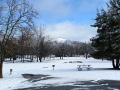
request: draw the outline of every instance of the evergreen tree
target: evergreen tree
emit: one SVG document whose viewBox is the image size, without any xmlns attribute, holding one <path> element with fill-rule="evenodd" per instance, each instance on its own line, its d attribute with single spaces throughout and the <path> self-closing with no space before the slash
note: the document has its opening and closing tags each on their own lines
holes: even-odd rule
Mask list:
<svg viewBox="0 0 120 90">
<path fill-rule="evenodd" d="M 102 8 L 100 13 L 98 10 L 97 15 L 96 19 L 95 17 L 96 23 L 94 25 L 90 25 L 93 27 L 97 27 L 97 33 L 98 33 L 95 37 L 91 38 L 92 44 L 92 46 L 96 49 L 94 53 L 93 52 L 93 57 L 96 58 L 100 58 L 104 59 L 102 58 L 108 59 L 112 61 L 112 64 L 114 68 L 119 68 L 120 62 L 119 64 L 120 52 L 120 20 L 119 13 L 120 5 L 118 1 L 119 0 L 110 0 L 109 4 L 108 5 L 108 11 L 106 11 L 103 9 Z M 116 65 L 115 63 L 116 61 Z"/>
<path fill-rule="evenodd" d="M 95 37 L 91 38 L 92 44 L 92 45 L 95 49 L 95 52 L 93 53 L 93 57 L 99 59 L 103 58 L 101 59 L 105 58 L 105 53 L 106 55 L 105 50 L 107 46 L 106 43 L 107 36 L 106 38 L 107 33 L 106 35 L 107 29 L 107 22 L 106 24 L 107 17 L 106 13 L 103 9 L 101 10 L 102 12 L 101 14 L 98 10 L 97 15 L 96 19 L 95 17 L 96 23 L 93 25 L 90 26 L 95 27 L 97 28 L 97 33 L 98 33 Z"/>
</svg>

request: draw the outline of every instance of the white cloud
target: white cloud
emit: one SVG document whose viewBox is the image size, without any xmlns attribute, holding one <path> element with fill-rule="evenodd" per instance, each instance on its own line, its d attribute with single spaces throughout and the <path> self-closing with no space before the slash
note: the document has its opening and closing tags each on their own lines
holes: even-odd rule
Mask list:
<svg viewBox="0 0 120 90">
<path fill-rule="evenodd" d="M 85 26 L 78 24 L 77 24 L 73 22 L 66 21 L 64 22 L 58 23 L 50 25 L 47 26 L 46 29 L 48 35 L 49 33 L 50 37 L 56 37 L 54 38 L 60 37 L 65 38 L 70 40 L 83 41 L 89 41 L 91 37 L 96 35 L 96 29 L 91 27 L 92 26 L 87 25 L 83 25 Z"/>
<path fill-rule="evenodd" d="M 35 7 L 39 10 L 42 15 L 43 13 L 44 20 L 42 20 L 48 23 L 48 25 L 46 25 L 46 33 L 52 37 L 61 37 L 72 40 L 85 41 L 89 41 L 89 40 L 91 37 L 96 35 L 96 29 L 91 27 L 90 25 L 82 25 L 78 23 L 88 23 L 90 22 L 88 18 L 93 15 L 98 7 L 99 8 L 106 8 L 106 2 L 110 1 L 108 0 L 29 0 L 34 6 Z M 80 19 L 81 20 L 76 20 L 76 22 L 71 22 L 74 21 L 75 21 L 73 17 L 73 16 L 79 19 L 79 16 L 80 17 L 83 17 L 83 19 L 81 18 Z M 85 19 L 87 18 L 88 22 L 84 22 Z M 55 21 L 58 19 L 54 19 L 57 17 L 59 20 L 59 21 Z M 64 17 L 64 16 L 69 18 L 66 19 L 65 17 L 65 20 Z M 84 15 L 88 17 L 85 17 L 84 18 Z M 88 12 L 87 15 L 86 14 L 86 12 Z M 91 17 L 89 18 L 93 19 Z M 57 23 L 55 22 L 61 22 Z M 63 17 L 62 19 L 60 18 Z M 70 21 L 65 21 L 68 20 Z M 55 24 L 50 24 L 53 23 Z M 72 15 L 73 14 L 75 15 Z M 78 21 L 80 22 L 77 22 Z"/>
</svg>

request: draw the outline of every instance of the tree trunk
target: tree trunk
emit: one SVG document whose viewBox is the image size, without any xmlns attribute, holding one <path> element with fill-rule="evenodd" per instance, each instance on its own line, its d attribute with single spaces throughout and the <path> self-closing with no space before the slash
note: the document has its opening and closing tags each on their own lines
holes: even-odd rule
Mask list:
<svg viewBox="0 0 120 90">
<path fill-rule="evenodd" d="M 22 54 L 21 56 L 21 63 L 22 61 Z"/>
<path fill-rule="evenodd" d="M 0 78 L 3 78 L 2 69 L 3 63 L 0 63 Z"/>
<path fill-rule="evenodd" d="M 62 59 L 63 61 L 63 56 Z"/>
<path fill-rule="evenodd" d="M 87 60 L 87 56 L 86 54 L 86 58 Z"/>
<path fill-rule="evenodd" d="M 41 62 L 42 61 L 42 57 L 39 57 L 39 61 Z"/>
<path fill-rule="evenodd" d="M 62 59 L 63 61 L 63 57 L 62 55 Z"/>
<path fill-rule="evenodd" d="M 23 60 L 23 64 L 24 62 L 24 55 L 22 56 Z"/>
<path fill-rule="evenodd" d="M 10 60 L 11 62 L 11 58 L 10 56 Z"/>
<path fill-rule="evenodd" d="M 38 61 L 38 55 L 37 57 L 37 63 Z"/>
<path fill-rule="evenodd" d="M 119 67 L 119 59 L 114 60 L 113 58 L 112 62 L 113 68 L 118 69 Z M 115 62 L 116 60 L 116 64 Z"/>
<path fill-rule="evenodd" d="M 119 58 L 117 58 L 116 61 L 116 67 L 118 70 L 119 66 Z"/>
<path fill-rule="evenodd" d="M 30 55 L 30 61 L 33 62 L 33 55 Z"/>
<path fill-rule="evenodd" d="M 113 68 L 116 68 L 114 59 L 112 59 L 112 64 Z"/>
<path fill-rule="evenodd" d="M 86 60 L 88 57 L 88 53 L 85 54 Z"/>
<path fill-rule="evenodd" d="M 4 54 L 3 53 L 0 55 L 0 78 L 3 78 L 3 61 L 4 61 Z M 3 51 L 4 52 L 4 51 Z"/>
</svg>

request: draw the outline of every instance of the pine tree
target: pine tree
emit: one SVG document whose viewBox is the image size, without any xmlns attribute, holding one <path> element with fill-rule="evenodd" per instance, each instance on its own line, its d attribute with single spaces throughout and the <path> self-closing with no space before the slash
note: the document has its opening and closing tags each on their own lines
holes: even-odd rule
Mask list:
<svg viewBox="0 0 120 90">
<path fill-rule="evenodd" d="M 92 46 L 96 49 L 94 53 L 93 52 L 93 56 L 94 58 L 98 58 L 102 59 L 100 58 L 104 59 L 103 58 L 111 60 L 114 68 L 119 68 L 120 62 L 119 64 L 120 52 L 120 18 L 119 14 L 120 6 L 120 2 L 117 1 L 119 0 L 110 0 L 110 1 L 108 5 L 108 11 L 106 11 L 103 9 L 102 8 L 100 13 L 98 10 L 97 15 L 96 19 L 95 17 L 96 23 L 94 25 L 90 25 L 93 27 L 97 27 L 97 33 L 98 33 L 95 37 L 91 38 L 92 44 Z M 115 63 L 116 61 L 116 65 Z"/>
<path fill-rule="evenodd" d="M 101 59 L 105 58 L 106 55 L 105 50 L 107 47 L 107 40 L 106 42 L 107 36 L 106 37 L 107 33 L 106 35 L 107 29 L 107 22 L 106 24 L 107 17 L 106 13 L 103 9 L 101 10 L 102 12 L 101 14 L 98 10 L 97 15 L 96 19 L 95 17 L 96 23 L 93 25 L 90 26 L 95 27 L 97 28 L 97 32 L 98 34 L 94 37 L 91 39 L 92 43 L 92 45 L 95 49 L 95 52 L 93 53 L 93 57 L 99 59 L 103 58 Z"/>
</svg>

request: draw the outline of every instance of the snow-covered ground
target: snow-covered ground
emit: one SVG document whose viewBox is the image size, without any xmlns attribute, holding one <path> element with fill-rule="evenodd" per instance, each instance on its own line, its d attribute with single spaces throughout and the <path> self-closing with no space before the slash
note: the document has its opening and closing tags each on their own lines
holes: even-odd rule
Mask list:
<svg viewBox="0 0 120 90">
<path fill-rule="evenodd" d="M 110 70 L 96 69 L 92 69 L 88 71 L 87 70 L 79 71 L 77 69 L 77 65 L 92 65 L 93 68 L 112 68 L 112 64 L 111 61 L 105 61 L 107 60 L 101 61 L 103 60 L 97 60 L 92 58 L 88 58 L 87 60 L 83 57 L 67 57 L 63 59 L 65 60 L 59 60 L 61 59 L 57 58 L 50 60 L 46 60 L 40 63 L 40 62 L 32 62 L 20 63 L 22 62 L 16 63 L 10 63 L 4 62 L 3 67 L 3 74 L 4 78 L 0 79 L 0 90 L 10 90 L 22 87 L 26 87 L 37 86 L 48 84 L 60 85 L 64 84 L 68 82 L 78 81 L 93 80 L 109 79 L 110 80 L 120 80 L 120 71 L 118 70 Z M 32 83 L 28 82 L 27 82 L 25 78 L 23 78 L 21 74 L 27 74 L 25 73 L 30 74 L 42 74 L 49 75 L 53 77 L 58 77 L 60 78 L 55 78 L 41 81 Z M 81 61 L 84 63 L 68 63 L 72 61 Z M 12 69 L 13 70 L 11 75 L 9 75 L 10 73 L 10 69 Z M 54 72 L 52 65 L 55 65 Z"/>
</svg>

